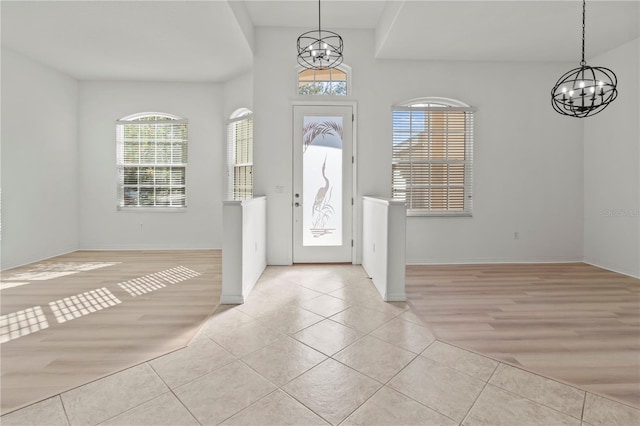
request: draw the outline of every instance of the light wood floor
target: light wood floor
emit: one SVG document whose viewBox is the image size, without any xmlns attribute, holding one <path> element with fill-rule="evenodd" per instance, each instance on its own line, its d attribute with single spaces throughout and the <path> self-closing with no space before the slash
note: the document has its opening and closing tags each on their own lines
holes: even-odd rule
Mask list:
<svg viewBox="0 0 640 426">
<path fill-rule="evenodd" d="M 640 406 L 640 280 L 581 263 L 569 264 L 466 265 L 428 266 L 407 266 L 407 297 L 412 308 L 427 324 L 437 338 L 453 344 L 523 368 L 635 406 Z"/>
<path fill-rule="evenodd" d="M 80 251 L 3 272 L 1 296 L 2 333 L 1 356 L 1 412 L 5 413 L 18 408 L 186 346 L 202 324 L 219 304 L 221 285 L 221 250 L 198 250 L 194 251 L 138 251 L 116 252 Z M 63 311 L 70 305 L 79 307 L 78 311 Z M 29 318 L 29 314 L 41 310 L 41 314 Z"/>
</svg>

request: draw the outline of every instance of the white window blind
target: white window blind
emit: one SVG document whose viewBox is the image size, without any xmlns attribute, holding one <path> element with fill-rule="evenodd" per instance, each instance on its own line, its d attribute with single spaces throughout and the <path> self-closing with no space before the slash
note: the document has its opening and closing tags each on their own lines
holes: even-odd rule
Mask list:
<svg viewBox="0 0 640 426">
<path fill-rule="evenodd" d="M 429 103 L 393 108 L 392 188 L 392 198 L 406 200 L 408 215 L 471 215 L 472 201 L 473 114 L 474 108 Z"/>
<path fill-rule="evenodd" d="M 188 133 L 188 121 L 180 118 L 162 114 L 139 114 L 116 121 L 118 182 L 118 208 L 158 207 L 165 208 L 186 208 L 186 180 Z"/>
<path fill-rule="evenodd" d="M 253 117 L 250 112 L 241 116 L 231 119 L 228 123 L 227 133 L 228 137 L 227 149 L 228 165 L 228 199 L 237 200 L 249 199 L 253 197 Z"/>
</svg>

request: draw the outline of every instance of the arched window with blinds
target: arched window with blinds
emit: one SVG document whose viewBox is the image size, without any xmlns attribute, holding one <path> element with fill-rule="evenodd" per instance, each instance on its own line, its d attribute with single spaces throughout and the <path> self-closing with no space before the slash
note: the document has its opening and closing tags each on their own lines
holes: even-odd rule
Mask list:
<svg viewBox="0 0 640 426">
<path fill-rule="evenodd" d="M 163 113 L 139 113 L 122 118 L 116 122 L 117 165 L 118 171 L 118 209 L 157 208 L 186 208 L 186 180 L 188 133 L 188 121 L 183 118 Z"/>
<path fill-rule="evenodd" d="M 253 114 L 249 109 L 241 108 L 232 113 L 227 125 L 227 135 L 228 139 L 227 146 L 228 172 L 228 192 L 227 197 L 231 200 L 241 200 L 253 198 Z"/>
<path fill-rule="evenodd" d="M 442 98 L 420 98 L 392 107 L 393 130 L 392 153 L 392 195 L 394 199 L 406 200 L 407 205 L 407 214 L 417 216 L 470 216 L 472 212 L 473 117 L 475 109 L 459 101 Z"/>
</svg>

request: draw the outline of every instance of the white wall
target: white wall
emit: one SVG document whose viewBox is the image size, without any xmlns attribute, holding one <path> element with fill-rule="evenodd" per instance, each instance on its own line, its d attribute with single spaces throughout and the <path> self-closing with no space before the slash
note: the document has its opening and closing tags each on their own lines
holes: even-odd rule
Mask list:
<svg viewBox="0 0 640 426">
<path fill-rule="evenodd" d="M 399 102 L 422 96 L 438 96 L 458 99 L 478 108 L 475 127 L 474 202 L 474 218 L 407 218 L 407 262 L 413 263 L 552 261 L 578 261 L 582 259 L 583 201 L 582 173 L 583 169 L 582 124 L 577 120 L 567 120 L 554 112 L 549 99 L 551 86 L 570 64 L 446 62 L 379 60 L 374 59 L 374 35 L 372 31 L 340 31 L 345 44 L 345 63 L 353 68 L 350 100 L 358 102 L 357 132 L 358 200 L 364 195 L 390 196 L 391 156 L 391 106 Z M 291 101 L 301 98 L 295 95 L 295 38 L 304 30 L 257 28 L 254 70 L 270 70 L 254 73 L 255 137 L 255 169 L 256 191 L 268 196 L 268 263 L 287 264 L 291 262 L 291 147 L 292 136 Z M 291 46 L 291 49 L 273 49 L 272 46 Z M 275 193 L 276 186 L 283 186 L 283 193 Z"/>
<path fill-rule="evenodd" d="M 640 75 L 639 71 L 640 55 L 640 39 L 636 39 L 589 61 L 589 65 L 609 67 L 618 77 L 619 96 L 607 109 L 594 116 L 584 120 L 584 138 L 585 150 L 584 173 L 584 260 L 589 263 L 640 278 L 640 132 L 639 125 Z"/>
<path fill-rule="evenodd" d="M 80 82 L 79 91 L 79 183 L 79 193 L 81 213 L 81 234 L 80 247 L 84 249 L 172 249 L 221 248 L 221 235 L 224 157 L 222 153 L 224 144 L 224 117 L 221 84 L 118 82 L 87 82 Z M 116 210 L 117 188 L 115 133 L 115 120 L 137 112 L 165 112 L 189 119 L 189 136 L 187 182 L 187 210 L 182 212 L 137 212 Z"/>
<path fill-rule="evenodd" d="M 255 28 L 254 66 L 254 193 L 267 196 L 269 201 L 267 205 L 267 263 L 272 265 L 283 264 L 290 264 L 292 260 L 292 213 L 291 209 L 292 191 L 292 125 L 290 100 L 294 93 L 295 83 L 293 79 L 295 75 L 295 48 L 296 32 L 267 28 Z M 282 43 L 283 49 L 273 49 L 274 43 Z M 282 192 L 276 192 L 276 186 L 282 186 Z"/>
<path fill-rule="evenodd" d="M 227 81 L 223 84 L 224 119 L 228 119 L 234 111 L 240 108 L 246 108 L 253 110 L 253 72 L 248 72 Z"/>
<path fill-rule="evenodd" d="M 78 146 L 77 129 L 78 85 L 74 79 L 7 49 L 2 48 L 2 59 L 2 147 L 1 179 L 2 183 L 2 270 L 64 253 L 77 249 L 78 241 L 78 209 L 77 160 Z"/>
</svg>

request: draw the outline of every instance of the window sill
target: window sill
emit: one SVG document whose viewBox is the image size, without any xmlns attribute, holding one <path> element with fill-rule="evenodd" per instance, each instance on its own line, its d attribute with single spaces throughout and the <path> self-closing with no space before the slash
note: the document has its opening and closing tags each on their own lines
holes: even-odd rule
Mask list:
<svg viewBox="0 0 640 426">
<path fill-rule="evenodd" d="M 149 213 L 183 213 L 187 211 L 187 207 L 129 207 L 125 207 L 117 206 L 117 212 L 126 212 Z"/>
<path fill-rule="evenodd" d="M 413 212 L 407 211 L 407 217 L 426 217 L 445 218 L 468 217 L 473 217 L 473 214 L 470 212 L 458 212 L 452 213 L 430 212 Z"/>
</svg>

